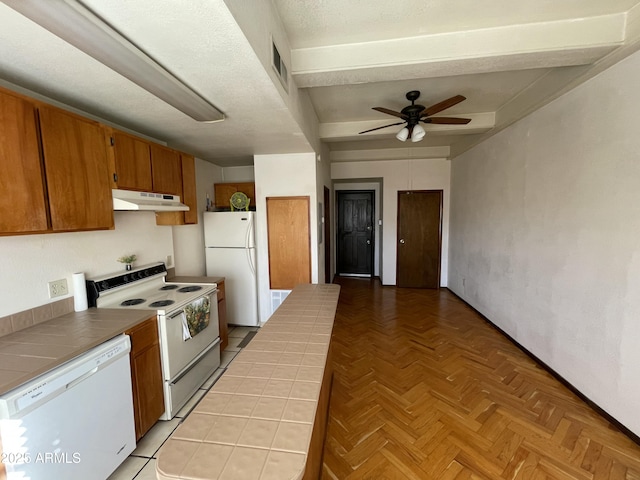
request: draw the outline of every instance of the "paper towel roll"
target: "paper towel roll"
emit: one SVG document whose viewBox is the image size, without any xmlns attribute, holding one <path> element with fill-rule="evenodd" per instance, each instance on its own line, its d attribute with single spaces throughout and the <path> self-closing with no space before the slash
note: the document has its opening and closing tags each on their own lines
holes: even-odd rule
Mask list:
<svg viewBox="0 0 640 480">
<path fill-rule="evenodd" d="M 88 306 L 87 291 L 86 289 L 85 274 L 82 272 L 72 274 L 72 279 L 74 295 L 74 308 L 76 312 L 87 310 Z"/>
</svg>

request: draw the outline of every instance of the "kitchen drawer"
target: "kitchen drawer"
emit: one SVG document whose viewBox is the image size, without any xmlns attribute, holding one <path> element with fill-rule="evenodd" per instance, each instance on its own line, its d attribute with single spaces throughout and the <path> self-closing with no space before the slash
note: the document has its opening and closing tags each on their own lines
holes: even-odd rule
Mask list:
<svg viewBox="0 0 640 480">
<path fill-rule="evenodd" d="M 159 343 L 157 320 L 155 316 L 153 317 L 130 330 L 126 333 L 131 337 L 132 351 L 132 356 L 134 356 L 138 353 L 143 351 L 155 344 Z"/>
</svg>

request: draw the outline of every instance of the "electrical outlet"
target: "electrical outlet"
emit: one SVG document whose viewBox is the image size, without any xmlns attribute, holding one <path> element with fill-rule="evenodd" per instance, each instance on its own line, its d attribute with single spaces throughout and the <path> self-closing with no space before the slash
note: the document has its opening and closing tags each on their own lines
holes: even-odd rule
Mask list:
<svg viewBox="0 0 640 480">
<path fill-rule="evenodd" d="M 61 279 L 54 281 L 48 283 L 49 291 L 49 298 L 53 298 L 69 294 L 67 280 L 65 279 Z"/>
<path fill-rule="evenodd" d="M 165 263 L 167 267 L 171 267 L 172 263 L 172 255 L 168 255 L 167 254 Z"/>
</svg>

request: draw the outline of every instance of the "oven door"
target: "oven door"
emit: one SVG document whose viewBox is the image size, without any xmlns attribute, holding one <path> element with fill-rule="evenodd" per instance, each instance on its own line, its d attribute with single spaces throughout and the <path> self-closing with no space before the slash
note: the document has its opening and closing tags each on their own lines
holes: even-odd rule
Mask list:
<svg viewBox="0 0 640 480">
<path fill-rule="evenodd" d="M 163 316 L 159 316 L 159 323 L 162 365 L 164 380 L 173 380 L 186 367 L 219 337 L 219 325 L 217 307 L 217 292 L 215 291 L 208 295 L 201 297 L 178 311 L 171 312 Z M 208 307 L 208 324 L 204 316 L 204 307 Z"/>
</svg>

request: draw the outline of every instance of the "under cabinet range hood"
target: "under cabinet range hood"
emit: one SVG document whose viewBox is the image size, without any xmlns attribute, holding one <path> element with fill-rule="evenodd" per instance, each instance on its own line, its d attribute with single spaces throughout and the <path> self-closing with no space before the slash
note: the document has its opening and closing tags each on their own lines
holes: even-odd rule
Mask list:
<svg viewBox="0 0 640 480">
<path fill-rule="evenodd" d="M 117 189 L 112 189 L 113 205 L 114 210 L 124 211 L 154 211 L 158 212 L 177 211 L 187 211 L 191 209 L 188 206 L 182 203 L 179 196 L 175 195 L 163 194 L 147 192 L 140 192 Z"/>
</svg>

